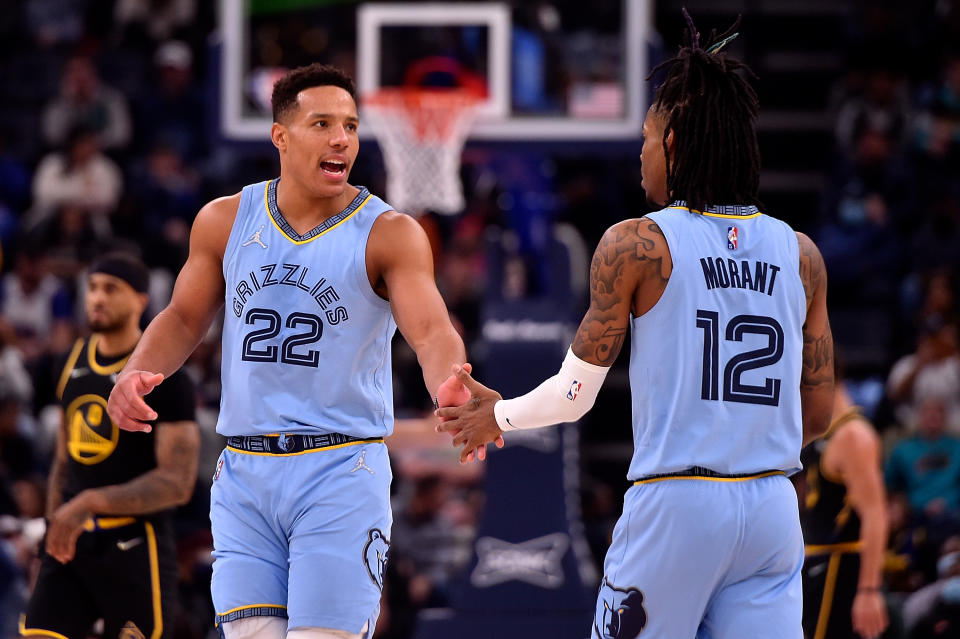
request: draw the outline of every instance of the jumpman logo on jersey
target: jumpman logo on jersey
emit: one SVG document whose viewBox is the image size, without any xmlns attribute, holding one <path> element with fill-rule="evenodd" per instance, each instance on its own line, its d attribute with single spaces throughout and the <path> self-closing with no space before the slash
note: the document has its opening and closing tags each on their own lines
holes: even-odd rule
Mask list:
<svg viewBox="0 0 960 639">
<path fill-rule="evenodd" d="M 252 244 L 257 244 L 266 250 L 267 246 L 261 241 L 261 234 L 266 226 L 262 224 L 259 228 L 247 241 L 242 244 L 242 248 Z"/>
<path fill-rule="evenodd" d="M 365 459 L 366 449 L 363 449 L 355 465 L 349 472 L 352 473 L 362 469 L 367 470 L 371 475 L 375 475 L 375 471 L 365 464 Z"/>
</svg>

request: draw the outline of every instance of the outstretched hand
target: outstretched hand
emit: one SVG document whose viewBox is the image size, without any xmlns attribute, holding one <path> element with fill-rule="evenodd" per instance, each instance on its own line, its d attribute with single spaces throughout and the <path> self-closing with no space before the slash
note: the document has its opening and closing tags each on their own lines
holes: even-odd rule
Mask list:
<svg viewBox="0 0 960 639">
<path fill-rule="evenodd" d="M 481 460 L 485 458 L 486 444 L 493 442 L 502 449 L 504 443 L 501 431 L 495 420 L 493 408 L 495 403 L 502 398 L 499 393 L 482 385 L 471 377 L 468 363 L 462 367 L 454 366 L 454 375 L 470 394 L 470 400 L 458 406 L 441 407 L 435 412 L 441 421 L 437 427 L 438 432 L 450 432 L 453 436 L 453 446 L 463 446 L 460 455 L 461 463 L 468 462 L 476 458 Z"/>
<path fill-rule="evenodd" d="M 153 429 L 148 422 L 157 418 L 157 413 L 144 401 L 143 396 L 149 393 L 164 380 L 163 374 L 133 370 L 122 372 L 109 396 L 107 408 L 110 416 L 114 423 L 123 430 L 149 432 Z"/>
<path fill-rule="evenodd" d="M 465 403 L 470 399 L 471 395 L 470 391 L 457 376 L 454 372 L 440 385 L 437 391 L 437 401 L 438 407 L 460 406 Z M 472 373 L 472 365 L 469 363 L 465 363 L 462 368 L 468 373 Z"/>
</svg>

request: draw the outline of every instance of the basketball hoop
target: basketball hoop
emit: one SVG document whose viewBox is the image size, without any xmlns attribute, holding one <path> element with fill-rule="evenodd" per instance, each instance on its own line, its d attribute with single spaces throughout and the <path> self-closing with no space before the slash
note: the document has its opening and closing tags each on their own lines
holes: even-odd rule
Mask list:
<svg viewBox="0 0 960 639">
<path fill-rule="evenodd" d="M 399 210 L 413 213 L 426 209 L 448 214 L 458 213 L 466 207 L 459 172 L 462 149 L 481 100 L 476 91 L 462 88 L 443 89 L 405 86 L 394 88 L 385 88 L 367 95 L 363 102 L 364 114 L 378 140 L 386 164 L 388 201 Z"/>
</svg>

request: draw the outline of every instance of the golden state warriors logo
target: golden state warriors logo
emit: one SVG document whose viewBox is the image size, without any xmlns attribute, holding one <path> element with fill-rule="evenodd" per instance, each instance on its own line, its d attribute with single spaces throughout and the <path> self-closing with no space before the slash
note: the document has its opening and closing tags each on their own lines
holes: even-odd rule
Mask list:
<svg viewBox="0 0 960 639">
<path fill-rule="evenodd" d="M 85 394 L 72 401 L 66 411 L 68 446 L 69 455 L 76 461 L 86 465 L 98 464 L 111 455 L 116 447 L 119 436 L 119 429 L 112 421 L 107 412 L 107 403 L 105 399 L 95 394 Z"/>
</svg>

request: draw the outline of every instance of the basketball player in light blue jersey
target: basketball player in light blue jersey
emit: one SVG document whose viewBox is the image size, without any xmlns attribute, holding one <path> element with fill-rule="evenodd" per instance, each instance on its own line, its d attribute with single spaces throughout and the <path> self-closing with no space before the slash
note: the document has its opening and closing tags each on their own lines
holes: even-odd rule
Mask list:
<svg viewBox="0 0 960 639">
<path fill-rule="evenodd" d="M 189 257 L 178 277 L 171 302 L 151 323 L 116 383 L 108 404 L 111 417 L 125 430 L 147 430 L 154 413 L 143 396 L 182 365 L 223 306 L 222 395 L 217 431 L 228 438 L 217 465 L 211 495 L 211 520 L 214 543 L 212 590 L 218 630 L 225 639 L 309 639 L 370 637 L 374 630 L 390 542 L 389 463 L 383 439 L 393 428 L 390 344 L 397 326 L 419 357 L 427 388 L 442 406 L 466 401 L 470 394 L 449 370 L 465 360 L 464 348 L 436 288 L 429 242 L 418 223 L 347 179 L 358 151 L 358 117 L 352 80 L 336 68 L 314 65 L 290 71 L 274 85 L 271 138 L 280 155 L 280 178 L 245 187 L 240 193 L 212 201 L 200 211 L 193 225 Z"/>
<path fill-rule="evenodd" d="M 589 409 L 627 334 L 631 330 L 630 374 L 635 448 L 628 475 L 632 482 L 605 561 L 591 634 L 596 639 L 685 639 L 802 638 L 801 570 L 804 554 L 796 497 L 786 476 L 799 470 L 802 443 L 822 434 L 829 424 L 833 395 L 832 339 L 826 312 L 826 278 L 822 258 L 811 240 L 761 211 L 757 195 L 760 161 L 754 126 L 758 108 L 755 93 L 738 71 L 745 67 L 719 51 L 734 29 L 701 44 L 691 21 L 689 42 L 666 64 L 666 77 L 643 124 L 642 185 L 650 201 L 666 208 L 641 218 L 618 223 L 605 233 L 591 265 L 591 304 L 559 373 L 523 397 L 507 400 L 458 372 L 474 396 L 465 406 L 437 411 L 446 421 L 438 428 L 455 433 L 454 445 L 464 444 L 462 457 L 506 431 L 577 420 Z"/>
</svg>

